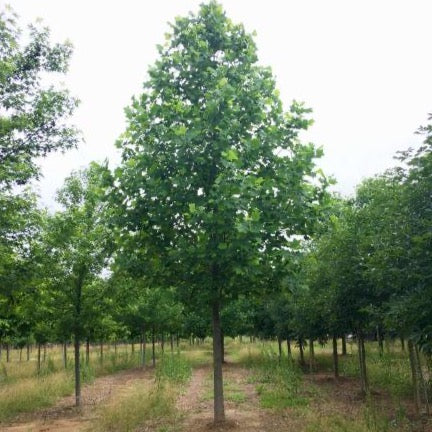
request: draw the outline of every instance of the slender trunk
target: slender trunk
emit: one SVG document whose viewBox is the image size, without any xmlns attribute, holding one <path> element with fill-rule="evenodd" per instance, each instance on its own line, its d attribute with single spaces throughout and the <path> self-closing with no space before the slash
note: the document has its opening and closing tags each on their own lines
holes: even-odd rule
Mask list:
<svg viewBox="0 0 432 432">
<path fill-rule="evenodd" d="M 336 379 L 339 377 L 339 373 L 338 356 L 337 340 L 337 336 L 335 335 L 333 335 L 333 361 L 334 371 L 334 375 Z"/>
<path fill-rule="evenodd" d="M 135 352 L 135 344 L 132 340 L 131 346 L 131 350 L 132 356 Z"/>
<path fill-rule="evenodd" d="M 282 340 L 280 336 L 277 337 L 278 347 L 279 357 L 279 361 L 281 361 L 282 355 Z"/>
<path fill-rule="evenodd" d="M 170 333 L 170 347 L 172 353 L 174 350 L 174 337 L 172 333 Z"/>
<path fill-rule="evenodd" d="M 384 346 L 383 341 L 384 343 L 383 335 L 380 326 L 377 326 L 376 330 L 377 332 L 377 337 L 379 348 L 379 353 L 380 357 L 382 357 L 384 352 Z"/>
<path fill-rule="evenodd" d="M 37 370 L 38 374 L 40 373 L 41 369 L 41 345 L 42 344 L 38 343 L 37 360 Z"/>
<path fill-rule="evenodd" d="M 225 340 L 223 331 L 221 329 L 221 355 L 222 363 L 225 363 Z"/>
<path fill-rule="evenodd" d="M 65 342 L 63 345 L 63 363 L 65 370 L 67 367 L 67 345 Z"/>
<path fill-rule="evenodd" d="M 309 342 L 309 367 L 310 373 L 313 373 L 314 369 L 314 364 L 315 360 L 314 355 L 314 343 L 313 339 L 310 339 Z"/>
<path fill-rule="evenodd" d="M 100 362 L 103 363 L 104 351 L 103 345 L 103 341 L 101 341 L 100 346 Z"/>
<path fill-rule="evenodd" d="M 223 387 L 222 360 L 222 351 L 223 347 L 220 317 L 220 306 L 219 301 L 215 300 L 213 304 L 212 311 L 213 337 L 213 357 L 214 379 L 214 423 L 224 422 L 225 418 L 224 406 Z"/>
<path fill-rule="evenodd" d="M 89 338 L 87 338 L 86 341 L 86 364 L 89 364 L 90 358 L 90 349 Z"/>
<path fill-rule="evenodd" d="M 363 394 L 367 394 L 368 390 L 368 384 L 366 368 L 365 352 L 364 341 L 363 335 L 361 331 L 358 331 L 357 334 L 358 349 L 361 384 L 361 389 Z"/>
<path fill-rule="evenodd" d="M 81 403 L 81 394 L 80 359 L 80 340 L 78 332 L 76 332 L 74 336 L 74 357 L 75 365 L 74 363 L 75 375 L 75 404 L 78 408 L 79 407 Z"/>
<path fill-rule="evenodd" d="M 24 348 L 20 347 L 19 356 L 19 362 L 23 361 L 22 360 L 22 349 Z"/>
<path fill-rule="evenodd" d="M 345 356 L 347 355 L 346 337 L 345 335 L 342 335 L 342 355 Z"/>
<path fill-rule="evenodd" d="M 304 355 L 303 342 L 302 340 L 299 340 L 299 344 L 300 358 L 300 365 L 303 366 L 305 365 Z"/>
<path fill-rule="evenodd" d="M 291 350 L 291 344 L 289 339 L 287 337 L 286 341 L 287 347 L 287 352 L 289 357 L 293 356 L 292 355 Z"/>
<path fill-rule="evenodd" d="M 416 357 L 413 343 L 411 339 L 408 339 L 408 348 L 409 356 L 411 371 L 413 387 L 416 413 L 418 416 L 420 412 L 421 402 L 421 397 L 419 385 L 418 381 L 418 377 L 416 363 Z"/>
<path fill-rule="evenodd" d="M 180 341 L 179 334 L 177 334 L 176 337 L 176 347 L 179 348 Z"/>
<path fill-rule="evenodd" d="M 164 332 L 162 332 L 161 337 L 161 350 L 163 354 L 164 352 L 165 340 L 165 336 Z"/>
<path fill-rule="evenodd" d="M 27 353 L 26 360 L 29 361 L 30 359 L 30 346 L 31 345 L 27 344 L 26 349 L 26 355 Z"/>
<path fill-rule="evenodd" d="M 44 344 L 43 347 L 43 361 L 45 364 L 46 360 L 46 351 L 47 353 L 46 348 L 46 344 Z"/>
<path fill-rule="evenodd" d="M 6 361 L 9 362 L 10 360 L 10 346 L 8 342 L 6 345 Z"/>
<path fill-rule="evenodd" d="M 155 329 L 153 325 L 152 332 L 152 364 L 154 368 L 156 364 L 155 353 Z"/>
<path fill-rule="evenodd" d="M 420 383 L 423 393 L 425 408 L 427 416 L 429 416 L 430 412 L 429 408 L 428 391 L 425 380 L 424 379 L 421 362 L 419 352 L 418 346 L 416 344 L 415 346 L 415 354 L 417 367 L 418 383 Z"/>
<path fill-rule="evenodd" d="M 364 380 L 364 384 L 365 392 L 368 393 L 369 391 L 369 386 L 367 374 L 366 361 L 366 354 L 364 341 L 364 337 L 363 334 L 361 338 L 362 354 L 362 364 Z"/>
<path fill-rule="evenodd" d="M 146 347 L 147 343 L 145 330 L 144 332 L 143 330 L 142 336 L 143 340 L 142 353 L 142 365 L 144 366 L 146 363 Z"/>
<path fill-rule="evenodd" d="M 400 336 L 401 346 L 402 353 L 403 352 L 405 352 L 405 340 L 404 336 Z"/>
</svg>

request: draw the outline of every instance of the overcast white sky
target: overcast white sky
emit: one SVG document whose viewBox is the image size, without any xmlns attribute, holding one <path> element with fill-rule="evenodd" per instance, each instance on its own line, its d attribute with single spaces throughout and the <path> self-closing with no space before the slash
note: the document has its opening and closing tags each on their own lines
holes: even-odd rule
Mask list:
<svg viewBox="0 0 432 432">
<path fill-rule="evenodd" d="M 421 139 L 413 133 L 426 120 L 428 112 L 432 112 L 432 59 L 430 46 L 432 41 L 432 0 L 268 0 L 264 1 L 242 0 L 220 0 L 228 15 L 236 22 L 242 22 L 248 31 L 256 30 L 260 62 L 272 67 L 286 108 L 292 99 L 303 101 L 314 110 L 315 123 L 306 138 L 324 148 L 325 156 L 320 163 L 326 173 L 334 175 L 339 183 L 336 189 L 349 195 L 361 180 L 393 165 L 392 158 L 396 151 L 418 144 Z M 69 72 L 65 80 L 66 87 L 82 101 L 73 121 L 83 132 L 86 142 L 76 151 L 49 156 L 43 163 L 44 178 L 39 186 L 44 204 L 51 205 L 54 194 L 70 171 L 86 165 L 92 160 L 101 161 L 108 157 L 113 165 L 120 159 L 113 143 L 125 127 L 123 108 L 129 104 L 131 96 L 139 93 L 149 65 L 157 58 L 156 44 L 164 42 L 164 34 L 175 17 L 198 9 L 201 0 L 124 0 L 120 1 L 84 0 L 7 0 L 20 16 L 21 26 L 41 17 L 51 30 L 53 41 L 71 40 L 75 48 Z"/>
</svg>

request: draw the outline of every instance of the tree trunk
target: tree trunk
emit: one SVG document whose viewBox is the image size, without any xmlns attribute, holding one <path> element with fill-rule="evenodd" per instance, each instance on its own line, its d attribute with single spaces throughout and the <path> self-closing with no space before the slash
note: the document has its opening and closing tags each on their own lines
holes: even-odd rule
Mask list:
<svg viewBox="0 0 432 432">
<path fill-rule="evenodd" d="M 26 359 L 28 362 L 30 359 L 30 346 L 31 345 L 27 344 L 26 349 L 27 358 Z"/>
<path fill-rule="evenodd" d="M 45 364 L 46 360 L 46 342 L 43 346 L 43 361 Z"/>
<path fill-rule="evenodd" d="M 219 301 L 215 300 L 213 304 L 212 311 L 213 337 L 213 357 L 214 379 L 214 422 L 217 423 L 225 421 L 223 389 L 222 359 L 222 351 L 223 347 L 220 314 L 220 306 Z"/>
<path fill-rule="evenodd" d="M 74 357 L 75 365 L 74 363 L 75 375 L 75 404 L 78 408 L 79 407 L 81 403 L 81 388 L 80 365 L 80 341 L 79 334 L 75 332 L 74 341 Z"/>
<path fill-rule="evenodd" d="M 282 340 L 280 336 L 277 337 L 278 347 L 279 357 L 279 361 L 281 361 L 282 355 Z"/>
<path fill-rule="evenodd" d="M 100 362 L 103 363 L 104 352 L 103 345 L 103 341 L 101 341 L 100 346 Z"/>
<path fill-rule="evenodd" d="M 304 354 L 303 345 L 303 341 L 301 340 L 299 340 L 299 344 L 300 358 L 300 365 L 303 366 L 305 365 Z"/>
<path fill-rule="evenodd" d="M 38 343 L 37 361 L 37 370 L 38 374 L 40 374 L 41 368 L 41 345 L 42 344 Z"/>
<path fill-rule="evenodd" d="M 291 350 L 291 344 L 289 339 L 287 337 L 286 341 L 287 347 L 287 352 L 289 357 L 293 356 L 292 355 Z"/>
<path fill-rule="evenodd" d="M 164 352 L 165 340 L 165 336 L 164 332 L 162 332 L 161 337 L 161 350 L 163 354 Z"/>
<path fill-rule="evenodd" d="M 405 340 L 404 336 L 400 336 L 401 346 L 402 353 L 403 352 L 405 352 Z"/>
<path fill-rule="evenodd" d="M 87 338 L 86 341 L 86 364 L 89 364 L 90 358 L 90 351 L 89 338 Z"/>
<path fill-rule="evenodd" d="M 172 333 L 170 333 L 170 347 L 172 354 L 174 350 L 174 337 Z"/>
<path fill-rule="evenodd" d="M 424 379 L 421 362 L 419 352 L 418 346 L 416 344 L 415 347 L 415 354 L 417 367 L 418 383 L 420 383 L 423 393 L 425 408 L 427 416 L 430 414 L 428 396 L 428 391 L 425 380 Z"/>
<path fill-rule="evenodd" d="M 337 336 L 335 335 L 333 335 L 333 359 L 334 375 L 336 379 L 339 377 L 339 373 L 338 356 L 337 340 Z"/>
<path fill-rule="evenodd" d="M 382 357 L 384 352 L 384 345 L 383 343 L 384 341 L 381 329 L 378 325 L 376 329 L 377 333 L 377 337 L 379 348 L 379 353 L 380 357 Z"/>
<path fill-rule="evenodd" d="M 314 357 L 314 343 L 313 339 L 310 339 L 309 342 L 309 367 L 310 373 L 313 373 L 314 369 L 315 358 Z"/>
<path fill-rule="evenodd" d="M 142 336 L 142 351 L 141 364 L 144 366 L 146 363 L 146 336 L 145 331 L 143 331 Z"/>
<path fill-rule="evenodd" d="M 368 390 L 368 384 L 366 366 L 364 340 L 362 332 L 358 331 L 357 334 L 358 347 L 359 363 L 360 370 L 361 386 L 362 392 L 364 395 L 367 394 Z"/>
<path fill-rule="evenodd" d="M 131 350 L 132 356 L 135 352 L 135 344 L 132 340 L 131 345 Z"/>
<path fill-rule="evenodd" d="M 416 363 L 416 357 L 413 343 L 411 339 L 408 339 L 408 348 L 412 379 L 414 393 L 414 397 L 416 413 L 419 416 L 421 404 L 421 400 L 420 387 L 418 381 L 418 377 Z"/>
<path fill-rule="evenodd" d="M 155 353 L 155 330 L 153 326 L 152 331 L 152 364 L 154 368 L 156 364 Z"/>
<path fill-rule="evenodd" d="M 224 334 L 222 330 L 221 331 L 221 356 L 222 362 L 224 365 L 225 361 L 225 343 Z"/>
<path fill-rule="evenodd" d="M 177 334 L 176 337 L 176 347 L 179 348 L 180 340 L 179 334 Z"/>
<path fill-rule="evenodd" d="M 10 360 L 10 345 L 8 342 L 6 345 L 6 361 L 9 362 Z"/>
<path fill-rule="evenodd" d="M 342 335 L 342 355 L 345 356 L 347 355 L 346 337 L 345 335 Z"/>
<path fill-rule="evenodd" d="M 65 370 L 67 367 L 67 346 L 66 341 L 63 345 L 63 363 Z"/>
</svg>

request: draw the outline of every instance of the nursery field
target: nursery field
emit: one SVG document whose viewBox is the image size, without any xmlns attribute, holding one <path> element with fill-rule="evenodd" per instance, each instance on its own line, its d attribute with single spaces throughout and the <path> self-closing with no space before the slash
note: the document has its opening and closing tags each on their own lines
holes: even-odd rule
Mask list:
<svg viewBox="0 0 432 432">
<path fill-rule="evenodd" d="M 227 338 L 225 349 L 225 362 L 223 367 L 226 420 L 222 427 L 213 424 L 213 406 L 212 347 L 209 341 L 197 345 L 181 342 L 179 349 L 166 347 L 164 353 L 158 345 L 156 352 L 156 367 L 148 357 L 145 366 L 140 366 L 141 353 L 130 345 L 106 346 L 102 360 L 99 347 L 91 348 L 88 362 L 83 358 L 82 377 L 84 384 L 82 391 L 82 407 L 74 407 L 73 386 L 73 368 L 67 364 L 65 370 L 62 347 L 49 347 L 41 360 L 41 367 L 38 374 L 35 349 L 30 354 L 30 360 L 19 359 L 19 351 L 11 351 L 9 363 L 3 358 L 1 365 L 0 404 L 0 430 L 5 432 L 46 431 L 153 431 L 158 432 L 224 430 L 245 431 L 352 431 L 356 432 L 415 431 L 431 431 L 432 425 L 425 415 L 416 416 L 412 400 L 411 376 L 408 355 L 396 344 L 388 344 L 383 354 L 379 355 L 377 343 L 368 342 L 366 346 L 370 391 L 366 396 L 362 396 L 358 371 L 357 349 L 355 344 L 348 344 L 347 354 L 339 356 L 340 377 L 335 380 L 332 370 L 331 346 L 319 346 L 315 347 L 315 360 L 311 366 L 306 354 L 304 367 L 300 366 L 299 351 L 293 347 L 291 359 L 284 351 L 279 358 L 277 344 L 272 342 L 241 342 Z"/>
</svg>

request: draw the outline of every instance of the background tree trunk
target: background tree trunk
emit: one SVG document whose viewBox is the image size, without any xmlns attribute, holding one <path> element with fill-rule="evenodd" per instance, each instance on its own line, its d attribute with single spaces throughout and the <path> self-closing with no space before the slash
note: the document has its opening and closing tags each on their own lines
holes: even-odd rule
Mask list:
<svg viewBox="0 0 432 432">
<path fill-rule="evenodd" d="M 414 345 L 411 339 L 408 339 L 408 348 L 412 379 L 414 395 L 414 399 L 416 411 L 416 413 L 418 416 L 420 412 L 421 402 L 421 397 L 416 365 L 416 358 L 415 354 Z"/>
<path fill-rule="evenodd" d="M 300 365 L 303 366 L 305 365 L 304 355 L 303 342 L 302 340 L 299 340 L 299 344 L 300 358 Z"/>
<path fill-rule="evenodd" d="M 80 365 L 80 340 L 78 332 L 77 331 L 74 337 L 74 354 L 75 366 L 74 364 L 75 370 L 75 404 L 78 408 L 79 407 L 81 403 L 81 388 Z"/>
<path fill-rule="evenodd" d="M 291 350 L 291 344 L 289 338 L 286 339 L 287 348 L 287 352 L 289 357 L 293 356 L 292 355 Z"/>
<path fill-rule="evenodd" d="M 152 332 L 152 364 L 154 368 L 156 364 L 155 353 L 155 330 L 153 325 Z"/>
<path fill-rule="evenodd" d="M 213 304 L 212 313 L 213 335 L 213 356 L 214 378 L 214 423 L 223 422 L 225 419 L 223 389 L 222 360 L 222 351 L 223 347 L 222 340 L 222 335 L 220 317 L 220 306 L 219 301 L 215 300 Z"/>
<path fill-rule="evenodd" d="M 346 336 L 344 335 L 342 335 L 342 354 L 344 357 L 347 353 L 346 338 Z"/>
<path fill-rule="evenodd" d="M 333 361 L 334 375 L 336 379 L 339 377 L 339 373 L 338 356 L 337 340 L 337 336 L 335 335 L 333 335 Z"/>
</svg>

